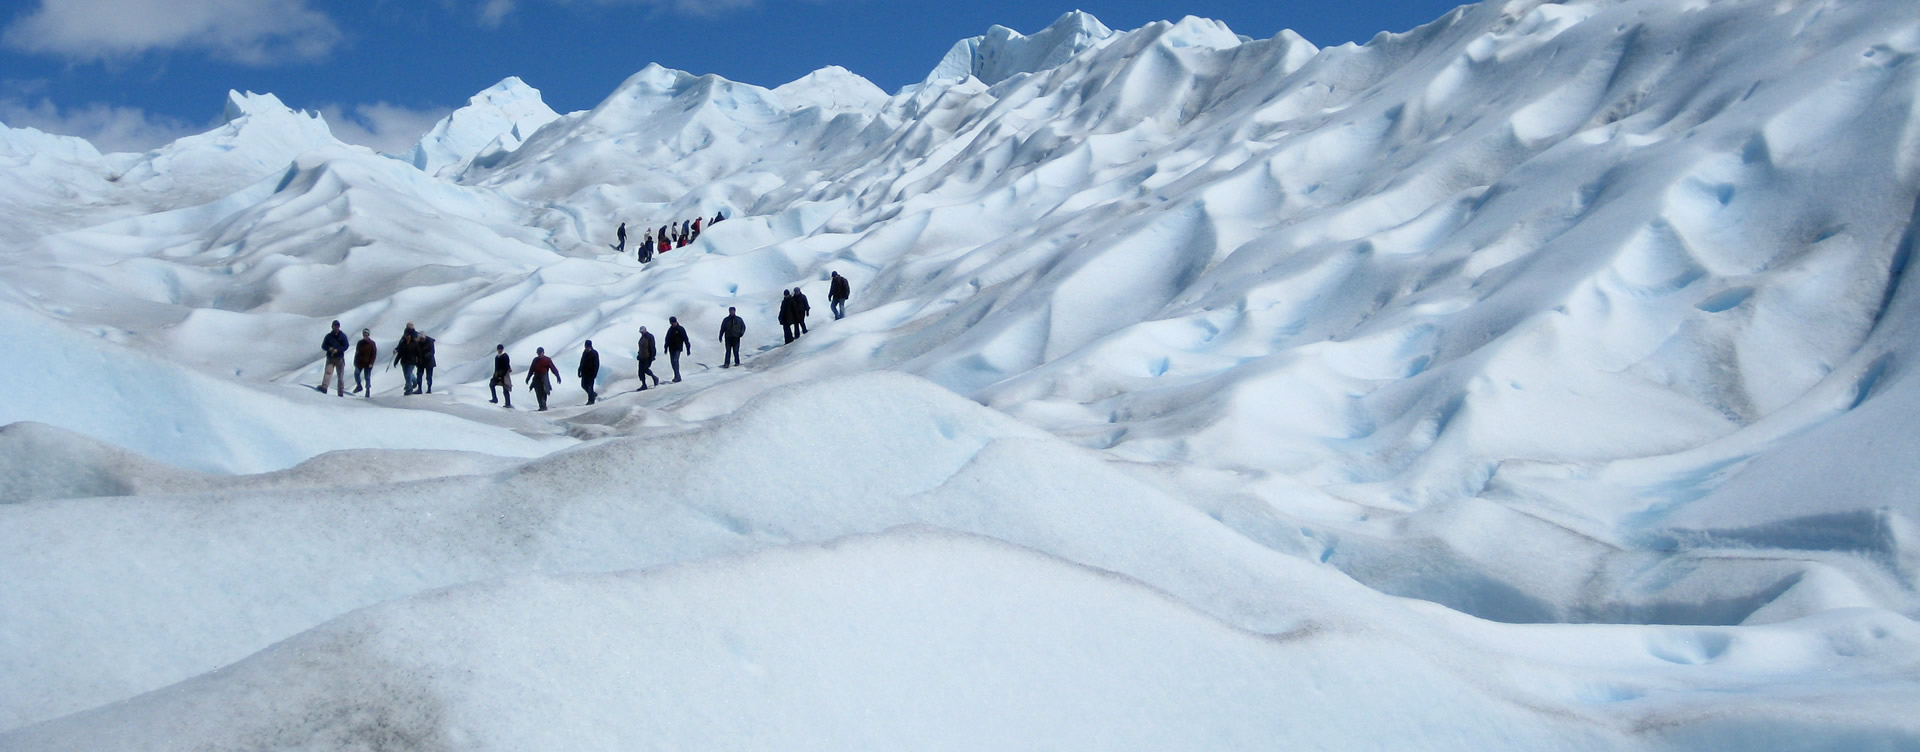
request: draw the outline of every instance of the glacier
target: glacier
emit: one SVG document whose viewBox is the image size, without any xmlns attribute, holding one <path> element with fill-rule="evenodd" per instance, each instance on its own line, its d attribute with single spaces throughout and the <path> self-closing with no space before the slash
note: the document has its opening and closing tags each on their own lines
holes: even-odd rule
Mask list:
<svg viewBox="0 0 1920 752">
<path fill-rule="evenodd" d="M 1030 36 L 1000 26 L 956 44 L 923 81 L 891 94 L 838 67 L 772 89 L 648 65 L 589 110 L 558 114 L 519 78 L 483 90 L 397 156 L 348 145 L 271 94 L 231 93 L 222 126 L 142 154 L 103 153 L 83 140 L 0 127 L 0 325 L 27 361 L 1 375 L 0 566 L 0 749 L 311 749 L 956 748 L 1904 749 L 1920 746 L 1920 506 L 1913 462 L 1915 289 L 1905 284 L 1920 203 L 1920 8 L 1905 0 L 1486 0 L 1409 31 L 1324 49 L 1291 32 L 1256 40 L 1196 17 L 1118 31 L 1079 11 Z M 382 363 L 370 399 L 321 395 L 319 339 L 335 319 L 389 347 L 409 322 L 439 340 L 436 392 L 408 397 Z M 566 378 L 547 414 L 485 401 L 496 343 L 524 365 L 543 346 Z M 693 335 L 684 382 L 639 392 L 632 358 L 638 326 L 661 335 L 674 315 Z M 722 212 L 729 218 L 648 264 L 608 248 L 613 236 Z M 781 291 L 798 287 L 814 298 L 813 331 L 786 345 L 773 327 Z M 714 331 L 730 306 L 748 320 L 745 369 L 716 369 Z M 586 407 L 572 370 L 587 339 L 601 352 L 601 401 Z M 847 318 L 823 316 L 830 271 L 853 282 Z"/>
</svg>

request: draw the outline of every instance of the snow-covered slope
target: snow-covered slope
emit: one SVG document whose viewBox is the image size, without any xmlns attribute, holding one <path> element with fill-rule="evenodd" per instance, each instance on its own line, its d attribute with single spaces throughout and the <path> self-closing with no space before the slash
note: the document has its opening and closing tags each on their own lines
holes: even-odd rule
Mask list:
<svg viewBox="0 0 1920 752">
<path fill-rule="evenodd" d="M 772 90 L 649 66 L 596 106 L 527 130 L 506 105 L 538 103 L 505 83 L 421 141 L 444 151 L 416 166 L 334 143 L 318 120 L 242 94 L 228 127 L 143 155 L 110 155 L 30 131 L 5 131 L 0 154 L 0 311 L 71 391 L 0 408 L 6 472 L 0 566 L 60 576 L 1 584 L 0 676 L 0 729 L 96 710 L 0 738 L 0 748 L 120 747 L 169 729 L 217 747 L 269 734 L 340 747 L 360 732 L 307 723 L 272 706 L 362 708 L 347 696 L 405 697 L 407 733 L 506 745 L 624 748 L 648 732 L 704 748 L 752 742 L 623 719 L 699 714 L 698 697 L 750 697 L 731 719 L 839 747 L 921 737 L 994 745 L 939 718 L 845 719 L 837 710 L 915 689 L 884 682 L 823 694 L 793 666 L 914 664 L 957 690 L 953 719 L 1039 706 L 996 691 L 1041 656 L 1113 655 L 1141 672 L 1120 677 L 1066 665 L 1049 678 L 1129 708 L 1141 687 L 1253 681 L 1214 713 L 1115 713 L 1059 730 L 1062 747 L 1222 730 L 1238 739 L 1301 739 L 1298 720 L 1377 717 L 1375 672 L 1419 665 L 1401 702 L 1421 724 L 1480 718 L 1434 746 L 1714 748 L 1912 746 L 1920 508 L 1902 429 L 1915 420 L 1915 289 L 1904 283 L 1920 213 L 1920 7 L 1903 0 L 1488 1 L 1368 44 L 1319 49 L 1290 32 L 1259 41 L 1192 17 L 1117 33 L 1078 13 L 1028 37 L 1003 29 L 961 43 L 926 81 L 890 97 L 834 68 Z M 318 395 L 318 339 L 335 317 L 389 345 L 408 321 L 440 340 L 436 394 L 402 397 L 384 369 L 371 406 Z M 1208 647 L 1183 674 L 1129 641 L 1059 638 L 1069 621 L 1034 604 L 1079 599 Z M 536 346 L 556 355 L 566 381 L 548 414 L 485 402 L 495 343 L 524 367 Z M 631 357 L 639 325 L 662 334 L 674 315 L 694 334 L 684 382 L 636 394 Z M 610 252 L 616 225 L 639 231 L 719 211 L 731 219 L 646 265 Z M 848 656 L 826 608 L 751 595 L 799 580 L 849 613 L 872 614 L 873 656 Z M 501 605 L 569 590 L 605 606 L 510 646 L 529 611 Z M 552 667 L 554 701 L 582 709 L 574 721 L 494 708 Z M 302 664 L 318 672 L 224 726 L 197 711 L 285 679 Z M 684 657 L 645 691 L 585 657 Z M 812 332 L 785 345 L 773 327 L 783 289 L 813 297 Z M 745 369 L 711 369 L 727 307 L 748 319 Z M 572 369 L 587 338 L 602 352 L 602 402 L 583 408 Z M 1396 747 L 1398 727 L 1336 727 L 1324 747 Z M 862 574 L 878 568 L 934 571 L 907 618 L 910 586 Z M 848 318 L 825 317 L 828 272 L 854 283 Z M 969 566 L 1045 584 L 1045 594 L 965 580 Z M 604 625 L 658 609 L 661 633 L 612 634 Z M 304 664 L 298 646 L 345 642 L 374 648 Z M 474 635 L 438 652 L 413 647 L 457 622 Z M 741 635 L 747 607 L 796 627 Z M 937 634 L 956 651 L 914 654 L 899 642 Z M 1003 664 L 960 665 L 1025 635 Z M 20 368 L 16 393 L 53 392 Z"/>
</svg>

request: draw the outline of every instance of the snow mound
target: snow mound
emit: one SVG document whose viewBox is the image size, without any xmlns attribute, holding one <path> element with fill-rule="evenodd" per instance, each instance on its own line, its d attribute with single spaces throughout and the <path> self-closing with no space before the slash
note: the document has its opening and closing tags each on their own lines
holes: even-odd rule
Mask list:
<svg viewBox="0 0 1920 752">
<path fill-rule="evenodd" d="M 1613 749 L 1620 736 L 1507 702 L 1421 655 L 1365 635 L 1310 627 L 1270 636 L 1221 625 L 1138 583 L 985 540 L 911 530 L 819 548 L 788 549 L 704 565 L 613 576 L 523 579 L 444 592 L 357 612 L 284 642 L 222 672 L 116 706 L 22 731 L 5 740 L 9 749 L 170 749 L 182 737 L 203 745 L 344 748 L 386 744 L 484 749 L 617 749 L 657 745 L 706 749 L 916 747 L 947 749 L 1019 746 L 1151 749 L 1256 747 L 1280 738 L 1320 748 L 1364 747 L 1423 737 L 1436 749 L 1483 749 L 1490 744 L 1563 749 Z M 1354 715 L 1336 699 L 1362 693 L 1403 713 Z"/>
</svg>

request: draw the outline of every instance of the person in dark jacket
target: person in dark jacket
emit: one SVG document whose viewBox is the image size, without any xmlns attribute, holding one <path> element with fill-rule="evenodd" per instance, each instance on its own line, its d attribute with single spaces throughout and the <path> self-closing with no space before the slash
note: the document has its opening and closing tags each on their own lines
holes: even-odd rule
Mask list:
<svg viewBox="0 0 1920 752">
<path fill-rule="evenodd" d="M 665 337 L 664 343 L 673 373 L 673 383 L 681 382 L 680 367 L 680 357 L 682 353 L 690 354 L 690 340 L 685 330 L 677 321 L 677 317 L 669 317 L 670 325 Z"/>
<path fill-rule="evenodd" d="M 547 399 L 554 385 L 561 383 L 557 368 L 551 359 L 545 353 L 543 348 L 536 348 L 536 356 L 530 367 L 527 383 L 536 396 L 540 411 L 547 411 Z"/>
<path fill-rule="evenodd" d="M 505 396 L 505 408 L 511 409 L 511 364 L 509 355 L 505 352 L 503 344 L 496 346 L 496 354 L 494 364 L 494 373 L 489 383 L 491 399 L 489 403 L 499 403 L 501 394 L 494 392 L 497 387 Z"/>
<path fill-rule="evenodd" d="M 651 371 L 651 366 L 657 355 L 655 337 L 642 325 L 639 329 L 639 337 L 637 345 L 636 356 L 638 363 L 638 371 L 641 384 L 640 389 L 644 390 L 648 389 L 647 378 L 652 377 L 654 386 L 658 386 L 660 379 Z"/>
<path fill-rule="evenodd" d="M 651 261 L 654 253 L 654 238 L 651 231 L 648 232 L 641 242 L 638 252 L 638 258 L 641 263 L 647 263 Z"/>
<path fill-rule="evenodd" d="M 596 381 L 600 366 L 598 353 L 594 349 L 590 339 L 584 342 L 584 348 L 578 365 L 577 374 L 588 397 L 586 404 L 591 405 L 597 401 Z"/>
<path fill-rule="evenodd" d="M 801 288 L 795 287 L 793 291 L 795 309 L 796 337 L 809 331 L 806 324 L 806 319 L 810 312 L 810 305 Z"/>
<path fill-rule="evenodd" d="M 345 360 L 345 353 L 350 344 L 346 335 L 341 329 L 340 321 L 334 320 L 331 326 L 331 331 L 323 338 L 322 347 L 324 357 L 323 378 L 316 390 L 323 394 L 327 389 L 331 378 L 336 378 L 336 395 L 343 397 L 345 392 L 344 383 L 346 379 Z"/>
<path fill-rule="evenodd" d="M 796 337 L 796 309 L 791 291 L 783 289 L 783 298 L 779 306 L 777 318 L 782 328 L 784 343 L 792 343 Z"/>
<path fill-rule="evenodd" d="M 829 293 L 830 308 L 835 320 L 843 319 L 845 311 L 845 304 L 850 295 L 850 283 L 836 271 L 831 274 Z"/>
<path fill-rule="evenodd" d="M 713 219 L 710 221 L 709 226 L 716 225 L 725 220 L 726 218 L 723 213 L 724 212 L 717 211 Z"/>
<path fill-rule="evenodd" d="M 394 350 L 394 358 L 392 365 L 400 365 L 404 379 L 403 395 L 417 394 L 419 387 L 417 340 L 418 335 L 413 323 L 409 322 Z"/>
<path fill-rule="evenodd" d="M 430 394 L 433 390 L 433 383 L 434 371 L 437 366 L 435 348 L 436 340 L 422 332 L 418 334 L 416 345 L 417 349 L 416 353 L 420 379 L 424 384 L 424 392 Z"/>
<path fill-rule="evenodd" d="M 728 368 L 729 357 L 733 366 L 740 366 L 739 351 L 742 338 L 746 330 L 744 321 L 738 316 L 735 307 L 730 307 L 728 316 L 724 319 L 719 332 L 719 337 L 724 345 L 722 368 Z"/>
<path fill-rule="evenodd" d="M 364 387 L 366 397 L 371 398 L 371 373 L 377 361 L 377 345 L 371 337 L 369 329 L 363 329 L 362 338 L 356 343 L 354 359 L 354 378 L 356 386 L 352 391 L 356 394 L 361 394 Z"/>
</svg>

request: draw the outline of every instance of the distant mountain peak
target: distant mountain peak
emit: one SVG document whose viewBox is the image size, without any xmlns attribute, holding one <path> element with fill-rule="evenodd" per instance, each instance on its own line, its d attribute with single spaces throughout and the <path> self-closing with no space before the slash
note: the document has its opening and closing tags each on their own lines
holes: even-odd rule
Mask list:
<svg viewBox="0 0 1920 752">
<path fill-rule="evenodd" d="M 1056 67 L 1084 51 L 1099 46 L 1117 34 L 1090 14 L 1076 10 L 1063 15 L 1045 29 L 1028 36 L 1003 26 L 993 25 L 985 35 L 962 40 L 953 46 L 929 75 L 926 81 L 961 79 L 971 76 L 991 86 L 1021 73 L 1032 73 Z"/>
<path fill-rule="evenodd" d="M 424 172 L 437 175 L 449 171 L 456 172 L 480 154 L 496 151 L 512 151 L 537 129 L 561 117 L 545 103 L 540 92 L 517 77 L 508 77 L 472 96 L 467 104 L 436 123 L 404 158 Z"/>
</svg>

